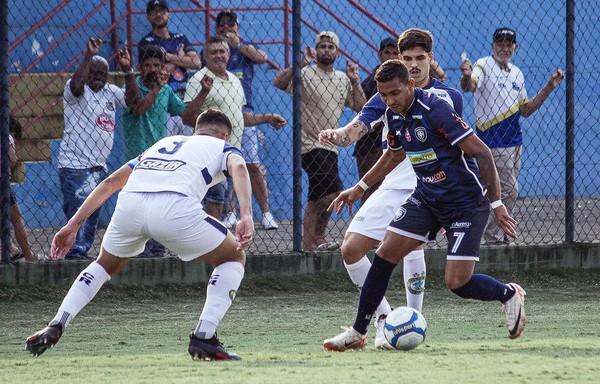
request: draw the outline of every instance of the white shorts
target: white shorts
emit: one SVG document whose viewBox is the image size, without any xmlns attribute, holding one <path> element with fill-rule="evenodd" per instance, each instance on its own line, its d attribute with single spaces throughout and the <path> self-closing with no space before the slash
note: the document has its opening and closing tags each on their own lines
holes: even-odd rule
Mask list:
<svg viewBox="0 0 600 384">
<path fill-rule="evenodd" d="M 381 241 L 384 236 L 388 226 L 394 217 L 395 213 L 412 193 L 413 189 L 382 189 L 380 188 L 373 193 L 361 207 L 355 215 L 348 228 L 347 232 L 357 233 L 376 240 Z"/>
<path fill-rule="evenodd" d="M 122 191 L 118 198 L 115 210 L 102 242 L 103 249 L 116 256 L 126 258 L 136 256 L 144 250 L 145 243 L 151 238 L 161 243 L 177 254 L 182 261 L 190 261 L 213 250 L 221 244 L 227 235 L 227 229 L 218 221 L 205 213 L 200 202 L 196 199 L 178 193 L 168 192 L 146 193 Z"/>
</svg>

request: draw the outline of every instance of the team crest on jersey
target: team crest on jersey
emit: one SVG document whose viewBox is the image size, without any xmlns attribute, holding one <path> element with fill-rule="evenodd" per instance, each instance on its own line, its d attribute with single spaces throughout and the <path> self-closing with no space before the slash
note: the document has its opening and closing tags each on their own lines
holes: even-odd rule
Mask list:
<svg viewBox="0 0 600 384">
<path fill-rule="evenodd" d="M 107 110 L 111 111 L 115 111 L 115 109 L 114 105 L 111 101 L 107 101 L 105 106 Z"/>
<path fill-rule="evenodd" d="M 96 123 L 99 129 L 100 129 L 107 132 L 113 132 L 115 128 L 115 124 L 111 116 L 105 113 L 101 113 L 103 114 L 98 115 L 96 119 Z"/>
<path fill-rule="evenodd" d="M 406 209 L 403 207 L 401 207 L 395 212 L 393 220 L 395 222 L 397 222 L 403 219 L 406 214 Z"/>
<path fill-rule="evenodd" d="M 513 82 L 512 85 L 512 89 L 518 91 L 522 90 L 521 89 L 521 87 L 515 82 Z"/>
<path fill-rule="evenodd" d="M 415 130 L 415 135 L 416 137 L 419 141 L 424 143 L 427 139 L 427 133 L 425 128 L 423 127 L 417 127 Z"/>
</svg>

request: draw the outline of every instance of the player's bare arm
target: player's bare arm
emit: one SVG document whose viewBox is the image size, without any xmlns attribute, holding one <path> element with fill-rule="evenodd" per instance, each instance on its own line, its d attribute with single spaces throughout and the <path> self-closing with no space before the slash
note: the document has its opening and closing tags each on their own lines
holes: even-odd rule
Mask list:
<svg viewBox="0 0 600 384">
<path fill-rule="evenodd" d="M 490 202 L 499 202 L 501 198 L 500 182 L 491 151 L 474 133 L 457 145 L 467 154 L 476 158 L 479 169 L 487 190 L 487 196 Z M 508 213 L 504 205 L 502 204 L 493 209 L 496 221 L 506 234 L 514 238 L 518 236 L 515 228 L 517 223 Z"/>
<path fill-rule="evenodd" d="M 240 220 L 236 226 L 236 238 L 240 245 L 237 249 L 241 250 L 247 247 L 250 243 L 254 234 L 254 226 L 251 201 L 251 187 L 250 180 L 245 161 L 239 154 L 229 154 L 227 161 L 228 173 L 232 176 L 235 194 L 238 200 L 240 211 Z"/>
<path fill-rule="evenodd" d="M 63 259 L 73 244 L 76 238 L 78 230 L 88 217 L 99 208 L 117 191 L 124 187 L 132 172 L 132 168 L 128 165 L 124 165 L 99 184 L 85 200 L 75 214 L 64 227 L 60 229 L 54 237 L 51 246 L 51 252 L 50 259 L 54 260 Z"/>
<path fill-rule="evenodd" d="M 361 121 L 355 119 L 352 122 L 345 126 L 334 130 L 324 130 L 319 133 L 319 139 L 322 144 L 329 142 L 337 146 L 346 147 L 356 142 L 370 131 L 368 127 Z"/>
<path fill-rule="evenodd" d="M 538 110 L 552 92 L 553 90 L 557 88 L 560 83 L 564 78 L 564 71 L 558 69 L 552 73 L 548 82 L 530 101 L 522 105 L 520 108 L 521 116 L 528 117 Z"/>
</svg>

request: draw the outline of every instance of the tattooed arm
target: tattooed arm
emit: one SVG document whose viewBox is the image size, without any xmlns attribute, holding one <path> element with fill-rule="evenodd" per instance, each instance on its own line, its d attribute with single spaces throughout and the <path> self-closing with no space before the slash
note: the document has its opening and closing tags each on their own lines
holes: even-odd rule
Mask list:
<svg viewBox="0 0 600 384">
<path fill-rule="evenodd" d="M 319 133 L 319 139 L 322 144 L 329 142 L 337 146 L 346 147 L 354 143 L 364 136 L 369 130 L 367 126 L 362 122 L 356 119 L 355 119 L 346 126 L 336 129 L 330 129 L 324 130 Z"/>
</svg>

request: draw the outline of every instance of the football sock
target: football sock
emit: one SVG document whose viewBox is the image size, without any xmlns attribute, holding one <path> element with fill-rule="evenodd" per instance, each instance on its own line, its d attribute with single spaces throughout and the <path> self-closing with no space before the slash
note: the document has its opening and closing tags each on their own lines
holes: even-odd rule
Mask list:
<svg viewBox="0 0 600 384">
<path fill-rule="evenodd" d="M 403 273 L 406 296 L 408 306 L 421 312 L 423 304 L 425 286 L 426 272 L 426 265 L 424 255 L 424 250 L 421 249 L 410 252 L 403 260 Z"/>
<path fill-rule="evenodd" d="M 359 291 L 361 290 L 367 275 L 371 266 L 371 263 L 368 257 L 365 256 L 357 262 L 352 264 L 346 264 L 344 261 L 344 264 L 350 277 L 352 281 L 357 287 Z M 386 315 L 391 312 L 391 308 L 386 298 L 384 297 L 375 312 L 377 316 L 382 315 Z"/>
<path fill-rule="evenodd" d="M 369 323 L 378 305 L 383 298 L 388 286 L 391 275 L 396 265 L 385 260 L 375 254 L 372 265 L 362 288 L 356 318 L 353 327 L 356 331 L 362 334 L 366 334 Z"/>
<path fill-rule="evenodd" d="M 507 285 L 485 274 L 473 274 L 470 280 L 463 286 L 457 289 L 452 289 L 452 292 L 463 298 L 469 298 L 484 301 L 492 301 L 497 300 L 504 302 L 511 298 L 515 293 L 514 289 Z"/>
<path fill-rule="evenodd" d="M 110 276 L 101 265 L 94 261 L 81 272 L 72 285 L 62 302 L 56 315 L 50 323 L 50 325 L 57 324 L 62 324 L 65 329 L 71 321 L 96 295 L 104 283 L 110 280 Z"/>
<path fill-rule="evenodd" d="M 226 262 L 216 267 L 213 272 L 208 282 L 207 289 L 206 300 L 194 334 L 199 338 L 208 339 L 214 336 L 218 325 L 231 305 L 242 279 L 244 275 L 244 266 L 238 262 Z"/>
</svg>

